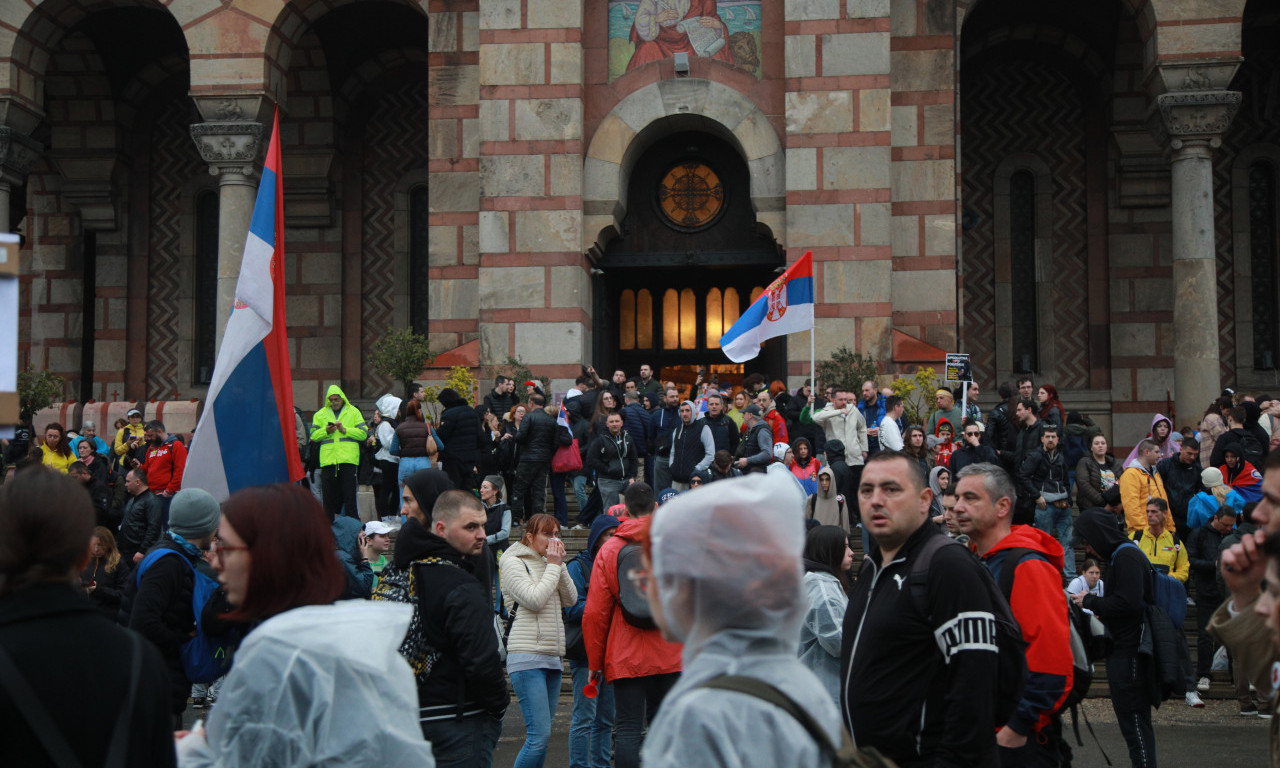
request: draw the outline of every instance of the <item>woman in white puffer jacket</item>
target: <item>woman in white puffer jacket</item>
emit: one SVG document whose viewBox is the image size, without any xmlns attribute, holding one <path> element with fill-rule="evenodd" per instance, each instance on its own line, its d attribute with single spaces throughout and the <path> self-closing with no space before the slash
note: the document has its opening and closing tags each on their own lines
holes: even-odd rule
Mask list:
<svg viewBox="0 0 1280 768">
<path fill-rule="evenodd" d="M 527 731 L 526 740 L 515 761 L 515 768 L 541 768 L 544 763 L 552 722 L 559 699 L 565 647 L 565 633 L 562 608 L 576 604 L 577 592 L 565 566 L 565 547 L 559 536 L 559 524 L 553 516 L 537 513 L 528 520 L 522 540 L 507 549 L 500 560 L 500 585 L 506 604 L 513 607 L 515 617 L 507 643 L 507 670 L 520 704 Z"/>
</svg>

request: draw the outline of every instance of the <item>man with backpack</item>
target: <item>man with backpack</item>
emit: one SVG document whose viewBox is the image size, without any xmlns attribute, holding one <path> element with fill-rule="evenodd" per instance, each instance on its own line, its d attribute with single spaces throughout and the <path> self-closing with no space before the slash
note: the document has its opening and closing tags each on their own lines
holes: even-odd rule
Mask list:
<svg viewBox="0 0 1280 768">
<path fill-rule="evenodd" d="M 1014 716 L 995 734 L 1002 766 L 1056 766 L 1066 745 L 1062 741 L 1060 712 L 1073 692 L 1075 682 L 1067 606 L 1061 583 L 1064 549 L 1049 533 L 1027 525 L 1012 525 L 1012 511 L 1016 497 L 1012 481 L 1003 469 L 989 462 L 967 465 L 958 475 L 954 513 L 957 525 L 992 574 L 1009 604 L 1025 639 L 1028 676 Z"/>
<path fill-rule="evenodd" d="M 682 668 L 682 645 L 665 641 L 653 622 L 645 596 L 637 583 L 644 575 L 641 563 L 640 541 L 647 537 L 650 520 L 656 505 L 652 488 L 641 481 L 627 487 L 623 497 L 629 519 L 622 522 L 614 536 L 604 543 L 596 557 L 582 620 L 582 626 L 590 675 L 599 683 L 607 682 L 614 686 L 615 718 L 614 757 L 617 768 L 639 768 L 642 732 L 646 717 L 651 722 L 662 700 L 678 679 Z"/>
<path fill-rule="evenodd" d="M 861 520 L 879 546 L 865 557 L 844 618 L 841 656 L 842 666 L 841 702 L 844 720 L 859 747 L 872 747 L 899 765 L 944 765 L 992 768 L 999 764 L 994 731 L 1007 722 L 1026 668 L 1019 649 L 1006 650 L 1009 631 L 1017 632 L 989 574 L 973 554 L 928 522 L 932 497 L 920 463 L 899 452 L 883 451 L 868 458 L 859 481 Z"/>
<path fill-rule="evenodd" d="M 198 573 L 216 582 L 216 575 L 204 559 L 222 516 L 218 502 L 205 490 L 185 488 L 174 495 L 169 512 L 169 528 L 139 564 L 137 572 L 129 580 L 121 603 L 120 623 L 131 628 L 152 642 L 160 652 L 169 673 L 172 712 L 176 729 L 182 729 L 182 717 L 191 688 L 182 659 L 182 647 L 192 638 L 196 625 L 196 613 L 193 607 L 193 595 L 196 590 Z"/>
<path fill-rule="evenodd" d="M 1151 710 L 1153 681 L 1155 674 L 1151 655 L 1139 653 L 1147 604 L 1152 592 L 1149 580 L 1151 565 L 1141 550 L 1130 542 L 1117 526 L 1115 514 L 1106 509 L 1096 507 L 1082 511 L 1075 525 L 1076 537 L 1094 554 L 1109 561 L 1105 594 L 1100 597 L 1083 590 L 1070 598 L 1078 605 L 1093 612 L 1110 631 L 1114 640 L 1114 650 L 1107 660 L 1106 666 L 1111 702 L 1134 768 L 1155 767 L 1156 749 Z"/>
</svg>

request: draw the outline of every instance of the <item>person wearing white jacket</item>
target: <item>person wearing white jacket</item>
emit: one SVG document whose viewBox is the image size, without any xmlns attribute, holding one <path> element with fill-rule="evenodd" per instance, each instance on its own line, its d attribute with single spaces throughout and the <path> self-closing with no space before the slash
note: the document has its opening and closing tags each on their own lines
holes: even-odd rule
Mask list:
<svg viewBox="0 0 1280 768">
<path fill-rule="evenodd" d="M 565 566 L 565 547 L 559 536 L 559 524 L 552 515 L 535 514 L 527 521 L 523 538 L 505 551 L 500 562 L 500 587 L 507 605 L 512 606 L 515 615 L 507 642 L 507 670 L 520 704 L 527 731 L 526 739 L 514 763 L 515 768 L 541 768 L 544 764 L 552 723 L 559 699 L 565 647 L 565 633 L 562 608 L 576 604 L 577 592 Z"/>
<path fill-rule="evenodd" d="M 817 676 L 837 704 L 840 700 L 840 655 L 843 631 L 843 622 L 848 603 L 849 573 L 853 559 L 846 530 L 838 526 L 822 525 L 809 530 L 806 536 L 804 554 L 804 583 L 807 599 L 807 609 L 801 629 L 799 660 Z"/>
<path fill-rule="evenodd" d="M 378 445 L 378 450 L 374 455 L 375 467 L 380 470 L 375 487 L 375 508 L 379 519 L 397 514 L 399 498 L 398 465 L 400 458 L 390 453 L 390 448 L 395 435 L 395 416 L 400 407 L 401 399 L 391 394 L 385 394 L 376 401 L 376 409 L 373 421 L 377 429 L 370 437 L 371 444 Z"/>
</svg>

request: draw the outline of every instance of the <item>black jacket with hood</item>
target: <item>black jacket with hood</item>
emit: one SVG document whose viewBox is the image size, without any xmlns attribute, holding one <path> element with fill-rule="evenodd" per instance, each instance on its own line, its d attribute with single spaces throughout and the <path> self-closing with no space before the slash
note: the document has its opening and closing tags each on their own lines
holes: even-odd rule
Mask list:
<svg viewBox="0 0 1280 768">
<path fill-rule="evenodd" d="M 592 439 L 585 453 L 584 469 L 595 470 L 597 477 L 615 480 L 623 480 L 636 477 L 637 469 L 637 451 L 629 433 L 624 428 L 616 438 L 609 434 L 599 435 Z"/>
<path fill-rule="evenodd" d="M 1101 558 L 1110 562 L 1106 582 L 1106 588 L 1104 597 L 1089 595 L 1083 599 L 1083 607 L 1094 612 L 1112 634 L 1116 652 L 1131 655 L 1137 652 L 1149 589 L 1150 562 L 1141 549 L 1135 546 L 1121 546 L 1128 541 L 1121 527 L 1122 523 L 1117 515 L 1103 508 L 1090 508 L 1081 513 L 1075 524 L 1075 533 L 1078 541 L 1086 542 Z"/>
<path fill-rule="evenodd" d="M 571 444 L 572 436 L 558 425 L 556 419 L 544 409 L 530 405 L 519 431 L 514 439 L 519 445 L 519 463 L 550 463 L 557 447 Z"/>
<path fill-rule="evenodd" d="M 845 460 L 845 447 L 842 441 L 838 439 L 827 440 L 824 447 L 827 462 L 834 475 L 837 490 L 856 511 L 856 476 Z"/>
<path fill-rule="evenodd" d="M 441 414 L 437 433 L 443 443 L 440 453 L 441 459 L 446 462 L 469 466 L 479 463 L 483 428 L 479 418 L 475 412 L 459 394 L 450 388 L 444 388 L 436 398 L 445 409 Z"/>
</svg>

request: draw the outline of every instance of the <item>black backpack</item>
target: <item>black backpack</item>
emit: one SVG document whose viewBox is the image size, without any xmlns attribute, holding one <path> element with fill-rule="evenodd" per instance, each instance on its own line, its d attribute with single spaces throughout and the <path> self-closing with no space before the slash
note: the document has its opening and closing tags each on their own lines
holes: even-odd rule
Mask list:
<svg viewBox="0 0 1280 768">
<path fill-rule="evenodd" d="M 996 685 L 993 694 L 993 728 L 1007 723 L 1020 701 L 1028 670 L 1025 655 L 1026 643 L 1006 599 L 999 591 L 989 570 L 979 563 L 983 581 L 991 601 L 996 623 L 996 644 L 998 648 L 998 664 Z M 928 574 L 933 556 L 942 548 L 948 546 L 960 546 L 977 561 L 975 555 L 957 541 L 941 534 L 926 538 L 911 567 L 908 582 L 913 602 L 919 612 L 934 626 L 933 620 L 928 611 Z"/>
<path fill-rule="evenodd" d="M 616 569 L 618 580 L 618 596 L 624 619 L 631 625 L 640 629 L 655 629 L 656 625 L 653 619 L 646 596 L 631 580 L 628 575 L 631 571 L 643 569 L 641 544 L 630 542 L 620 548 L 616 557 Z"/>
</svg>

